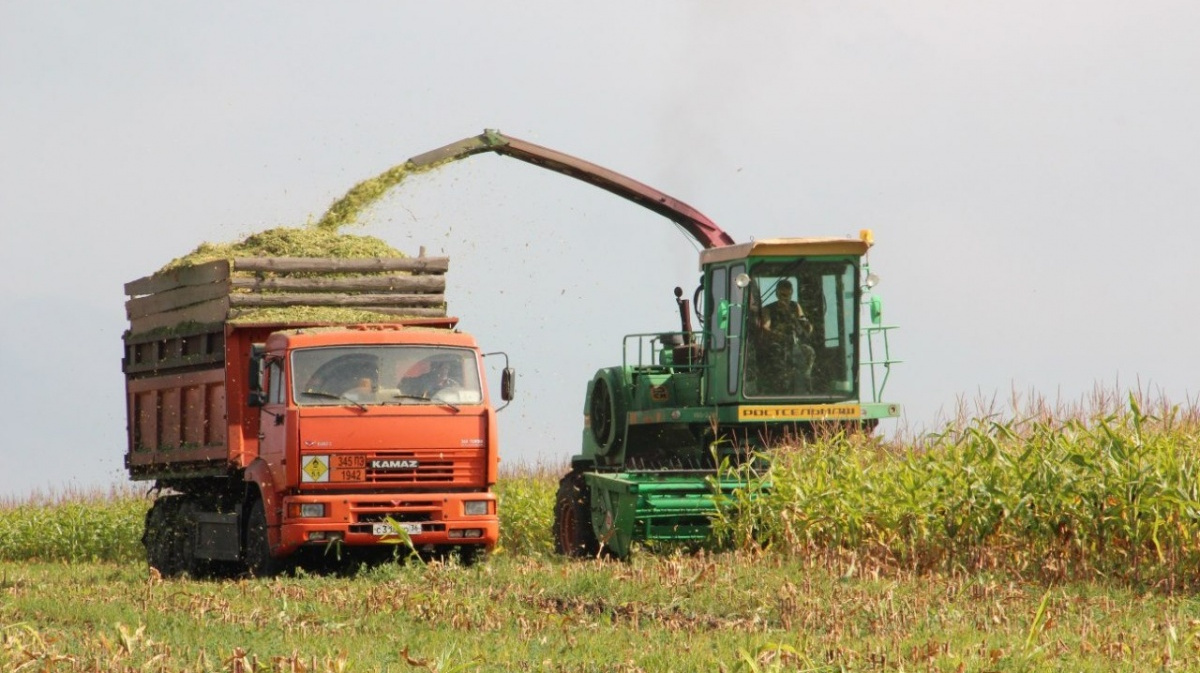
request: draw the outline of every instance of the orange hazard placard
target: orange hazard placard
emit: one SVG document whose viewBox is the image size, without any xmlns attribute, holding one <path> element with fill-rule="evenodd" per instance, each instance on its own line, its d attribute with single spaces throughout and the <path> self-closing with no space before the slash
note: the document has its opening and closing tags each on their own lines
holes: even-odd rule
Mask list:
<svg viewBox="0 0 1200 673">
<path fill-rule="evenodd" d="M 354 454 L 344 455 L 335 454 L 331 457 L 331 475 L 330 480 L 336 482 L 363 482 L 365 477 L 366 456 Z"/>
<path fill-rule="evenodd" d="M 365 471 L 361 468 L 334 468 L 331 473 L 331 481 L 338 482 L 346 482 L 350 481 L 357 482 L 365 480 Z"/>
</svg>

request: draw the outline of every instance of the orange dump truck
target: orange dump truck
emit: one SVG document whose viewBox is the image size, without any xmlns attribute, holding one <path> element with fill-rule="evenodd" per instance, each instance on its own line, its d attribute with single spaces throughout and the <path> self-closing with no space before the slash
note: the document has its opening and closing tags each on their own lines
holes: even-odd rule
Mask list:
<svg viewBox="0 0 1200 673">
<path fill-rule="evenodd" d="M 124 337 L 128 419 L 127 469 L 134 480 L 154 481 L 159 494 L 147 515 L 144 537 L 149 565 L 164 574 L 247 571 L 263 576 L 278 572 L 299 554 L 338 559 L 369 551 L 458 551 L 467 562 L 496 545 L 499 529 L 494 485 L 499 464 L 495 411 L 489 400 L 482 353 L 472 336 L 456 330 L 457 319 L 445 316 L 444 289 L 445 258 L 422 257 L 403 259 L 249 258 L 209 262 L 127 283 L 129 328 Z M 385 322 L 329 319 L 348 309 L 367 311 Z M 511 400 L 515 373 L 505 364 L 500 388 L 505 401 Z"/>
</svg>

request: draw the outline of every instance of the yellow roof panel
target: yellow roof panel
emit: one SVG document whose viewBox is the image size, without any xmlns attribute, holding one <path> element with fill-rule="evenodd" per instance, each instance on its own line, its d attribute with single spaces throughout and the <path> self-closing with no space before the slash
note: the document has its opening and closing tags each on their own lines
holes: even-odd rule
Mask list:
<svg viewBox="0 0 1200 673">
<path fill-rule="evenodd" d="M 861 256 L 867 252 L 871 244 L 859 238 L 827 237 L 811 237 L 807 238 L 784 238 L 762 239 L 746 243 L 709 249 L 701 251 L 700 264 L 741 259 L 751 256 L 804 256 L 849 255 Z"/>
</svg>

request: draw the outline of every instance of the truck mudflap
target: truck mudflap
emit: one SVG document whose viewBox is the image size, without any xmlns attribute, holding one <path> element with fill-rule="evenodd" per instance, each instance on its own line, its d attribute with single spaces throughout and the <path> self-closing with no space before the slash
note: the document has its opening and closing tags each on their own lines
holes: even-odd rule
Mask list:
<svg viewBox="0 0 1200 673">
<path fill-rule="evenodd" d="M 497 543 L 500 534 L 495 493 L 468 493 L 438 494 L 408 493 L 404 494 L 365 494 L 343 495 L 309 494 L 284 497 L 283 516 L 280 528 L 280 546 L 275 551 L 276 556 L 285 555 L 303 546 L 338 544 L 361 547 L 396 544 L 401 531 L 407 535 L 414 548 L 462 546 L 476 546 L 491 550 Z"/>
<path fill-rule="evenodd" d="M 592 522 L 598 541 L 620 559 L 628 556 L 633 543 L 653 540 L 683 542 L 704 540 L 710 535 L 712 515 L 716 512 L 715 494 L 719 492 L 728 495 L 746 486 L 745 482 L 735 479 L 720 479 L 711 471 L 680 471 L 668 473 L 612 473 L 590 472 L 584 474 L 590 491 Z"/>
</svg>

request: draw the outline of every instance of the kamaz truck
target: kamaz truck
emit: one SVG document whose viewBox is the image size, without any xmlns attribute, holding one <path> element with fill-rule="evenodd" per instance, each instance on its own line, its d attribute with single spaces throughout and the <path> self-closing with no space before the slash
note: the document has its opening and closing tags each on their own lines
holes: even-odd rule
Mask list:
<svg viewBox="0 0 1200 673">
<path fill-rule="evenodd" d="M 400 259 L 239 258 L 181 267 L 127 283 L 129 328 L 124 336 L 128 424 L 127 468 L 132 480 L 151 481 L 158 495 L 146 517 L 144 539 L 149 565 L 164 575 L 244 572 L 269 576 L 303 555 L 329 560 L 362 551 L 459 552 L 467 562 L 494 547 L 498 537 L 496 483 L 499 454 L 496 413 L 490 401 L 482 353 L 473 337 L 456 329 L 457 319 L 446 316 L 443 294 L 447 258 L 421 257 Z M 376 317 L 367 323 L 329 317 L 349 307 Z M 504 366 L 500 396 L 512 400 L 514 372 Z"/>
</svg>

